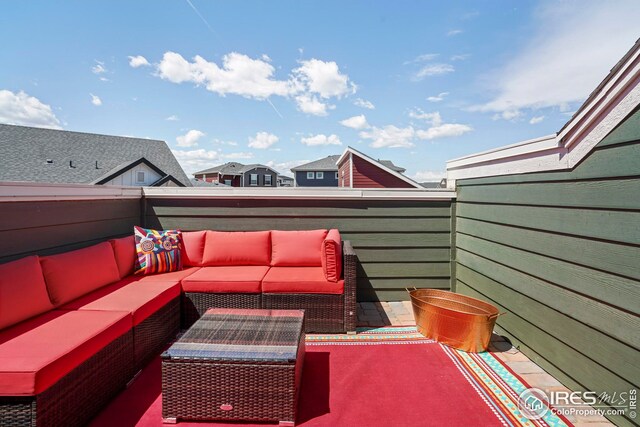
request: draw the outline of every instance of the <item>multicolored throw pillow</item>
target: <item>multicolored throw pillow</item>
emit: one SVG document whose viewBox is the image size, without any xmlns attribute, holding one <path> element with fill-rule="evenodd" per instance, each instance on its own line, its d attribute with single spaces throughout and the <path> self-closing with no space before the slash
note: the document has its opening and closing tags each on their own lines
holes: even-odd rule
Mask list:
<svg viewBox="0 0 640 427">
<path fill-rule="evenodd" d="M 182 270 L 182 262 L 180 249 L 181 241 L 181 232 L 178 230 L 162 230 L 160 231 L 134 226 L 134 233 L 137 257 L 136 256 L 135 274 L 154 274 Z"/>
</svg>

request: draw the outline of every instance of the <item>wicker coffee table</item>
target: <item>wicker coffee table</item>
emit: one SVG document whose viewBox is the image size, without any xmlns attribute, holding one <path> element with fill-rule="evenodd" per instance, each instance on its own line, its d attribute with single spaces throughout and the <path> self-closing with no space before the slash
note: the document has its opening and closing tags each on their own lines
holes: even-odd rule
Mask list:
<svg viewBox="0 0 640 427">
<path fill-rule="evenodd" d="M 162 355 L 162 380 L 163 422 L 174 423 L 180 420 L 276 421 L 283 425 L 294 425 L 305 349 L 304 338 L 304 312 L 299 310 L 221 309 L 209 309 L 191 328 Z"/>
</svg>

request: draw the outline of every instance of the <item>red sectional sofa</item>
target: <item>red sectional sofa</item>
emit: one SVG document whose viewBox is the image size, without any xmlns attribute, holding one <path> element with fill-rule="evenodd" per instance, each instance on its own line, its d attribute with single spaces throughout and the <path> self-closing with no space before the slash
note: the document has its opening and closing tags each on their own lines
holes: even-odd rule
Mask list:
<svg viewBox="0 0 640 427">
<path fill-rule="evenodd" d="M 185 267 L 179 271 L 147 276 L 133 275 L 135 248 L 133 236 L 114 240 L 75 251 L 44 257 L 32 256 L 0 265 L 0 426 L 68 426 L 85 424 L 152 358 L 176 335 L 181 324 L 188 326 L 210 307 L 303 308 L 306 312 L 308 332 L 350 332 L 355 330 L 355 254 L 349 242 L 341 242 L 337 230 L 314 230 L 301 232 L 266 231 L 262 232 L 226 232 L 204 231 L 183 233 L 182 255 Z"/>
<path fill-rule="evenodd" d="M 338 230 L 233 232 L 203 231 L 183 233 L 185 268 L 191 268 L 189 275 L 181 279 L 182 289 L 182 327 L 188 327 L 210 307 L 275 308 L 305 308 L 306 332 L 355 332 L 355 254 L 349 242 L 342 242 Z"/>
</svg>

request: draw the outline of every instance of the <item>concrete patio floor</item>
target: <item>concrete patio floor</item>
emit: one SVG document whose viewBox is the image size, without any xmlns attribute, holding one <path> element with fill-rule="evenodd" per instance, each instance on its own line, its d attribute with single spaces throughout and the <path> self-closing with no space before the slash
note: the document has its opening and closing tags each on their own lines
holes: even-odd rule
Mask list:
<svg viewBox="0 0 640 427">
<path fill-rule="evenodd" d="M 530 386 L 547 391 L 571 391 L 545 371 L 502 337 L 494 334 L 489 348 L 490 352 L 500 359 L 527 382 Z M 357 309 L 358 321 L 358 326 L 380 327 L 385 326 L 402 326 L 415 325 L 411 302 L 406 300 L 401 302 L 360 302 Z M 612 426 L 614 425 L 605 418 L 597 415 L 589 416 L 569 415 L 565 417 L 577 427 L 589 427 Z"/>
</svg>

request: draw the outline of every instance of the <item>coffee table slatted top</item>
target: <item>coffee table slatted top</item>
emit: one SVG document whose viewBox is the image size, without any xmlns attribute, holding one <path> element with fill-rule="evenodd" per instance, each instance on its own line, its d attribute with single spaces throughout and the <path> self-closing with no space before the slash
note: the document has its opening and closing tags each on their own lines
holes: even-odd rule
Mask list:
<svg viewBox="0 0 640 427">
<path fill-rule="evenodd" d="M 210 309 L 162 355 L 163 359 L 177 360 L 184 359 L 191 361 L 199 360 L 232 363 L 276 363 L 289 364 L 295 362 L 304 321 L 304 312 L 299 310 L 232 309 Z"/>
</svg>

